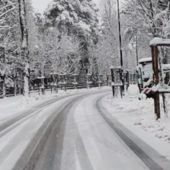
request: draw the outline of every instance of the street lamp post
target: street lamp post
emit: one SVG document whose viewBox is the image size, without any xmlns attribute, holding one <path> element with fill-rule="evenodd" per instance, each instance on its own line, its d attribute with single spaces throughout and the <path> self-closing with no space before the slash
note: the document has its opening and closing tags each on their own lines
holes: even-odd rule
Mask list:
<svg viewBox="0 0 170 170">
<path fill-rule="evenodd" d="M 122 71 L 121 69 L 120 75 L 120 79 L 122 83 L 121 90 L 121 98 L 123 96 L 122 93 L 124 91 L 124 87 L 123 72 L 123 57 L 122 44 L 121 29 L 121 22 L 120 13 L 120 9 L 119 0 L 117 0 L 117 4 L 118 18 L 118 26 L 119 38 L 119 42 L 120 56 L 120 64 Z"/>
<path fill-rule="evenodd" d="M 135 10 L 136 15 L 135 20 L 136 29 L 135 27 L 136 35 L 136 63 L 138 67 L 139 58 L 138 51 L 138 35 L 137 22 L 137 8 L 135 9 L 136 11 Z M 137 5 L 137 0 L 136 2 L 136 7 Z"/>
</svg>

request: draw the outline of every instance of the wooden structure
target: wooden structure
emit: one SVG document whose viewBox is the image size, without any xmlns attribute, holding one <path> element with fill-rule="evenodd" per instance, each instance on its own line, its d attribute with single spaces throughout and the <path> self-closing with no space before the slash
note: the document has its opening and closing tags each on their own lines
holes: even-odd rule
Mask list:
<svg viewBox="0 0 170 170">
<path fill-rule="evenodd" d="M 111 86 L 112 82 L 111 74 L 107 74 L 106 77 L 107 81 L 106 79 L 107 85 L 107 86 Z"/>
<path fill-rule="evenodd" d="M 154 38 L 150 43 L 151 50 L 152 54 L 152 59 L 153 75 L 153 82 L 154 86 L 158 86 L 160 82 L 159 75 L 160 70 L 159 59 L 160 59 L 159 56 L 159 51 L 158 47 L 163 46 L 170 46 L 170 39 L 164 39 L 158 38 Z M 158 90 L 154 92 L 154 108 L 157 120 L 158 119 L 160 118 L 160 103 L 159 90 Z M 162 90 L 161 93 L 164 93 L 165 91 Z M 166 92 L 170 92 L 170 91 L 165 90 L 167 91 Z"/>
<path fill-rule="evenodd" d="M 148 79 L 152 78 L 153 71 L 152 68 L 152 57 L 146 57 L 148 58 L 143 58 L 139 60 L 139 65 L 137 67 L 136 73 L 137 71 L 138 86 L 141 92 L 145 86 L 145 84 L 150 80 Z"/>
<path fill-rule="evenodd" d="M 118 92 L 120 92 L 120 96 L 123 97 L 124 86 L 123 73 L 123 69 L 121 67 L 113 68 L 115 67 L 110 67 L 111 69 L 112 85 L 112 89 L 113 95 L 114 98 L 116 96 L 116 92 L 120 91 Z"/>
<path fill-rule="evenodd" d="M 58 80 L 60 81 L 57 83 L 63 87 L 64 85 L 64 90 L 67 91 L 67 85 L 66 87 L 67 83 L 67 75 L 65 74 L 58 74 Z"/>
<path fill-rule="evenodd" d="M 137 84 L 137 74 L 135 73 L 130 73 L 129 76 L 129 83 L 132 84 Z"/>
<path fill-rule="evenodd" d="M 125 70 L 123 73 L 124 84 L 126 89 L 127 90 L 129 86 L 130 82 L 130 76 L 129 78 L 130 74 L 129 76 L 129 70 Z"/>
<path fill-rule="evenodd" d="M 98 77 L 98 82 L 97 80 L 99 88 L 101 88 L 102 83 L 103 75 L 99 74 Z"/>
</svg>

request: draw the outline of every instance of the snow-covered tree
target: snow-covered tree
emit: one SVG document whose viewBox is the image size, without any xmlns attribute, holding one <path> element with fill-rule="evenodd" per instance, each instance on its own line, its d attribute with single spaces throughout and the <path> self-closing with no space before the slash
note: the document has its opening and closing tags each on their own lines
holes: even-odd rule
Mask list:
<svg viewBox="0 0 170 170">
<path fill-rule="evenodd" d="M 19 8 L 19 17 L 20 21 L 21 37 L 21 50 L 20 54 L 23 61 L 24 69 L 24 94 L 26 97 L 29 93 L 29 81 L 28 76 L 29 78 L 29 59 L 28 42 L 28 32 L 26 16 L 26 1 L 24 0 L 18 0 Z"/>
<path fill-rule="evenodd" d="M 169 7 L 170 9 L 169 1 L 167 0 L 160 0 L 156 1 L 148 0 L 134 0 L 130 1 L 126 0 L 125 3 L 123 13 L 126 14 L 126 18 L 130 18 L 127 20 L 132 21 L 128 24 L 131 25 L 131 28 L 136 29 L 136 27 L 138 31 L 145 31 L 149 34 L 147 35 L 151 35 L 154 37 L 163 37 L 165 38 L 169 36 L 169 30 L 168 32 L 169 26 L 169 14 L 170 16 Z"/>
<path fill-rule="evenodd" d="M 3 62 L 0 63 L 1 71 L 0 76 L 1 74 L 2 81 L 2 85 L 1 86 L 3 93 L 2 95 L 5 96 L 5 88 L 6 82 L 5 84 L 6 79 L 10 76 L 11 78 L 11 73 L 12 73 L 14 68 L 14 64 L 13 63 L 17 62 L 20 43 L 20 38 L 19 40 L 20 34 L 20 32 L 18 28 L 19 24 L 18 11 L 18 4 L 17 0 L 4 0 L 0 2 L 0 45 L 3 50 L 1 58 L 3 58 Z"/>
<path fill-rule="evenodd" d="M 90 36 L 93 40 L 95 42 L 97 42 L 98 32 L 98 21 L 97 10 L 96 6 L 93 2 L 92 0 L 67 0 L 63 0 L 57 1 L 59 0 L 53 0 L 48 6 L 44 14 L 45 14 L 47 24 L 54 26 L 58 26 L 57 27 L 61 32 L 68 33 L 68 35 L 72 34 L 76 35 L 80 37 L 87 38 Z"/>
<path fill-rule="evenodd" d="M 59 74 L 74 74 L 76 69 L 77 72 L 79 69 L 80 55 L 80 47 L 79 45 L 80 43 L 77 37 L 71 36 L 66 35 L 68 34 L 60 34 L 60 32 L 54 27 L 44 28 L 43 21 L 42 19 L 41 22 L 39 20 L 39 30 L 37 39 L 37 43 L 35 47 L 34 53 L 34 57 L 32 59 L 32 66 L 34 67 L 39 63 L 40 68 L 39 68 L 42 75 L 40 76 L 44 76 L 45 72 L 44 73 L 44 69 L 47 63 L 51 63 L 51 72 Z M 78 74 L 78 72 L 75 73 Z"/>
<path fill-rule="evenodd" d="M 72 36 L 69 36 L 65 34 L 63 36 L 62 34 L 60 41 L 58 41 L 58 47 L 59 45 L 58 52 L 54 55 L 54 59 L 58 59 L 56 60 L 58 61 L 54 62 L 53 67 L 54 71 L 60 74 L 65 74 L 70 75 L 75 74 L 79 74 L 79 69 L 80 71 L 79 64 L 79 63 L 81 59 L 80 55 L 80 51 L 81 47 L 79 45 L 79 39 L 78 41 L 77 37 Z"/>
<path fill-rule="evenodd" d="M 119 43 L 118 36 L 118 27 L 117 14 L 114 1 L 110 0 L 101 1 L 102 6 L 101 9 L 101 13 L 100 32 L 99 43 L 91 46 L 90 55 L 93 68 L 93 72 L 96 72 L 96 74 L 106 74 L 110 73 L 110 66 L 118 66 L 120 65 L 119 54 L 119 48 L 118 41 Z"/>
<path fill-rule="evenodd" d="M 170 27 L 169 20 L 169 1 L 167 0 L 160 0 L 156 1 L 148 0 L 133 0 L 131 1 L 125 0 L 124 3 L 122 14 L 123 21 L 122 23 L 124 30 L 124 51 L 125 55 L 130 57 L 130 59 L 135 59 L 136 52 L 135 51 L 137 47 L 139 58 L 150 56 L 149 41 L 154 37 L 159 37 L 168 38 L 169 36 L 169 25 Z"/>
<path fill-rule="evenodd" d="M 98 41 L 99 32 L 99 28 L 98 13 L 97 15 L 98 10 L 96 6 L 93 2 L 92 0 L 63 0 L 57 1 L 59 0 L 53 0 L 53 2 L 49 4 L 49 5 L 44 14 L 45 14 L 46 23 L 48 26 L 52 26 L 57 28 L 60 32 L 61 36 L 62 34 L 66 34 L 69 36 L 77 37 L 80 43 L 79 46 L 82 48 L 80 56 L 81 56 L 80 66 L 81 68 L 80 72 L 83 78 L 87 71 L 88 60 L 89 54 L 89 42 L 95 45 Z"/>
<path fill-rule="evenodd" d="M 114 62 L 110 63 L 115 66 L 119 66 L 120 65 L 119 58 L 119 46 L 118 31 L 118 27 L 117 12 L 115 2 L 111 0 L 108 0 L 104 1 L 104 0 L 102 1 L 103 7 L 101 10 L 102 16 L 103 36 L 102 40 L 103 42 L 103 46 L 106 46 L 102 49 L 106 51 L 104 52 L 110 56 L 107 57 L 112 57 L 114 61 Z"/>
<path fill-rule="evenodd" d="M 35 49 L 35 47 L 37 43 L 37 38 L 39 33 L 38 32 L 38 28 L 36 24 L 37 23 L 36 19 L 37 15 L 36 17 L 37 14 L 34 11 L 32 4 L 32 1 L 31 0 L 27 0 L 26 3 L 26 17 L 27 23 L 28 35 L 29 55 L 30 62 L 31 60 L 34 56 L 33 54 Z"/>
</svg>

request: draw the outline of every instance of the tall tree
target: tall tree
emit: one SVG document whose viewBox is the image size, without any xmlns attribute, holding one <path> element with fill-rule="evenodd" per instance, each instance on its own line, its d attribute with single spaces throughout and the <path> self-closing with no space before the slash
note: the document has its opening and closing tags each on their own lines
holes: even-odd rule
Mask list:
<svg viewBox="0 0 170 170">
<path fill-rule="evenodd" d="M 0 2 L 0 43 L 1 49 L 4 49 L 1 52 L 1 60 L 2 58 L 0 65 L 0 73 L 2 78 L 2 82 L 3 96 L 5 96 L 5 89 L 6 81 L 14 70 L 14 64 L 17 60 L 18 58 L 18 54 L 20 42 L 19 39 L 20 35 L 20 31 L 18 29 L 19 22 L 18 15 L 18 4 L 17 0 L 4 0 Z"/>
<path fill-rule="evenodd" d="M 150 56 L 149 41 L 154 37 L 168 38 L 170 36 L 169 32 L 170 28 L 169 19 L 170 10 L 169 1 L 167 0 L 159 0 L 155 1 L 151 0 L 133 0 L 131 1 L 125 0 L 124 3 L 122 15 L 124 19 L 123 26 L 124 24 L 124 51 L 126 54 L 130 52 L 129 56 L 135 56 L 136 44 L 137 41 L 138 45 L 137 47 L 139 52 L 138 53 L 140 58 L 145 56 Z"/>
<path fill-rule="evenodd" d="M 46 22 L 48 26 L 52 26 L 57 27 L 60 32 L 61 36 L 63 33 L 68 35 L 69 36 L 77 36 L 80 42 L 80 47 L 84 49 L 81 50 L 81 59 L 80 63 L 81 67 L 81 73 L 82 75 L 87 73 L 87 66 L 89 62 L 88 60 L 89 54 L 89 48 L 90 44 L 95 44 L 98 42 L 99 30 L 99 24 L 97 12 L 98 12 L 96 5 L 90 0 L 53 0 L 53 2 L 49 4 L 49 5 L 44 14 L 45 14 Z"/>
<path fill-rule="evenodd" d="M 24 0 L 18 0 L 19 8 L 20 27 L 21 31 L 21 56 L 23 60 L 24 68 L 24 94 L 26 97 L 29 93 L 29 68 L 30 70 L 29 65 L 29 57 L 28 40 L 28 31 L 26 15 L 26 1 Z"/>
<path fill-rule="evenodd" d="M 103 34 L 102 39 L 99 39 L 103 41 L 102 46 L 104 48 L 102 48 L 108 56 L 106 57 L 108 58 L 112 58 L 112 62 L 110 64 L 115 66 L 119 66 L 120 65 L 119 54 L 119 47 L 118 42 L 119 44 L 118 35 L 118 27 L 117 10 L 115 4 L 115 2 L 111 0 L 103 0 L 102 3 L 103 8 L 101 10 L 102 21 L 102 25 L 103 29 L 102 30 Z M 110 59 L 109 60 L 110 62 Z"/>
</svg>

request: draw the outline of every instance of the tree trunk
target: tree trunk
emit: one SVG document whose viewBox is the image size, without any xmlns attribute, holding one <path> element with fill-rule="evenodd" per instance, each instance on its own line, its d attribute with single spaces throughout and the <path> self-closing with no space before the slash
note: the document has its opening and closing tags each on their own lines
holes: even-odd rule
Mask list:
<svg viewBox="0 0 170 170">
<path fill-rule="evenodd" d="M 6 96 L 6 92 L 5 83 L 6 77 L 5 74 L 3 78 L 2 91 L 2 97 L 4 98 Z"/>
<path fill-rule="evenodd" d="M 44 77 L 45 79 L 44 72 L 44 64 L 42 64 L 41 67 L 41 94 L 44 95 L 45 95 L 45 86 Z"/>
<path fill-rule="evenodd" d="M 168 118 L 168 112 L 167 108 L 166 97 L 164 93 L 162 93 L 163 105 L 164 113 L 166 118 Z"/>
<path fill-rule="evenodd" d="M 14 79 L 14 96 L 18 95 L 17 94 L 17 90 L 16 81 L 16 76 Z"/>
<path fill-rule="evenodd" d="M 21 37 L 21 56 L 23 60 L 24 64 L 24 95 L 27 96 L 29 95 L 29 58 L 28 41 L 28 32 L 27 28 L 26 13 L 26 5 L 25 0 L 18 0 L 19 6 L 19 15 L 20 21 Z"/>
</svg>

